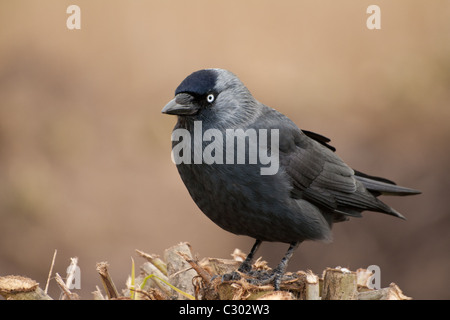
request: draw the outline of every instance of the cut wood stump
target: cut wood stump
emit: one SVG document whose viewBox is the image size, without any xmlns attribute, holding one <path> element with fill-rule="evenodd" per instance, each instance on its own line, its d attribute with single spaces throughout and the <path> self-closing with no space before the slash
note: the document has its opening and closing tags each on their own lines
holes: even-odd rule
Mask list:
<svg viewBox="0 0 450 320">
<path fill-rule="evenodd" d="M 105 262 L 98 263 L 97 268 L 104 291 L 103 293 L 99 287 L 93 292 L 93 299 L 177 300 L 184 299 L 213 300 L 405 300 L 412 299 L 405 295 L 395 283 L 391 283 L 388 287 L 374 290 L 370 284 L 372 271 L 360 268 L 356 271 L 352 271 L 345 268 L 338 267 L 325 269 L 320 276 L 309 270 L 305 271 L 289 272 L 283 276 L 280 287 L 281 291 L 274 291 L 274 287 L 270 284 L 264 285 L 253 285 L 249 276 L 242 274 L 240 280 L 225 281 L 223 275 L 236 271 L 246 255 L 236 248 L 229 259 L 210 257 L 199 259 L 193 255 L 191 246 L 184 242 L 166 249 L 162 258 L 154 254 L 149 254 L 142 251 L 136 250 L 137 254 L 145 260 L 140 267 L 137 276 L 134 270 L 122 290 L 117 290 L 115 285 L 108 271 L 109 265 Z M 38 283 L 29 278 L 17 276 L 0 277 L 0 295 L 7 299 L 53 299 L 40 288 Z M 271 271 L 266 262 L 260 258 L 255 261 L 252 267 L 254 271 L 267 272 Z M 66 298 L 78 298 L 60 284 Z"/>
</svg>

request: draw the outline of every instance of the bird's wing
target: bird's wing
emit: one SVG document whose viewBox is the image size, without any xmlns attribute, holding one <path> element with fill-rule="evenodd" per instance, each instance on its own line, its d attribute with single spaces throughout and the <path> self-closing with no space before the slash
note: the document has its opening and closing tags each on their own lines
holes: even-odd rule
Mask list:
<svg viewBox="0 0 450 320">
<path fill-rule="evenodd" d="M 363 183 L 364 187 L 371 192 L 372 195 L 377 196 L 382 195 L 391 195 L 402 196 L 420 194 L 421 192 L 417 190 L 396 185 L 396 183 L 392 181 L 385 178 L 369 175 L 360 171 L 354 170 L 356 179 Z M 310 138 L 318 142 L 334 152 L 336 149 L 328 143 L 332 140 L 324 136 L 314 132 L 305 130 L 301 131 Z"/>
<path fill-rule="evenodd" d="M 360 216 L 360 212 L 366 210 L 382 212 L 398 216 L 397 212 L 379 200 L 366 189 L 363 183 L 356 178 L 355 171 L 343 162 L 326 143 L 330 140 L 322 136 L 308 132 L 304 134 L 293 122 L 283 115 L 273 110 L 261 117 L 258 122 L 272 128 L 279 128 L 279 148 L 280 166 L 291 179 L 292 189 L 291 196 L 294 198 L 307 200 L 318 206 L 340 214 L 355 216 Z"/>
<path fill-rule="evenodd" d="M 281 165 L 292 180 L 292 196 L 308 200 L 318 205 L 332 210 L 336 210 L 344 204 L 342 199 L 344 195 L 353 195 L 357 190 L 357 183 L 354 177 L 354 171 L 345 164 L 334 153 L 308 137 L 301 132 L 293 131 L 291 137 L 285 135 L 280 138 L 282 139 L 286 138 L 295 140 L 293 147 L 284 150 L 280 149 L 280 161 Z"/>
<path fill-rule="evenodd" d="M 329 142 L 332 141 L 328 138 L 320 134 L 302 129 L 302 132 L 309 137 L 315 140 L 329 149 L 333 151 L 336 151 L 336 148 L 330 145 Z"/>
</svg>

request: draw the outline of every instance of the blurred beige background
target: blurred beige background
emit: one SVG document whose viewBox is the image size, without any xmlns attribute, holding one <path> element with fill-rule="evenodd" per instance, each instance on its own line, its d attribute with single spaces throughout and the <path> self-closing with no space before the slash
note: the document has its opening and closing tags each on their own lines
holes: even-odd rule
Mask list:
<svg viewBox="0 0 450 320">
<path fill-rule="evenodd" d="M 0 3 L 0 275 L 17 274 L 33 277 L 44 287 L 54 250 L 58 249 L 55 271 L 64 275 L 71 256 L 80 257 L 82 296 L 86 299 L 100 282 L 95 271 L 95 262 L 108 261 L 117 287 L 123 289 L 136 249 L 161 255 L 164 249 L 181 241 L 189 241 L 199 257 L 209 256 L 227 258 L 236 246 L 248 252 L 254 240 L 225 232 L 208 220 L 191 200 L 170 158 L 170 134 L 176 118 L 160 114 L 160 110 L 173 96 L 175 88 L 190 72 L 207 67 L 227 68 L 237 74 L 257 99 L 287 115 L 301 127 L 330 137 L 340 156 L 351 166 L 364 172 L 389 178 L 402 185 L 423 190 L 423 195 L 407 198 L 383 198 L 407 217 L 406 221 L 367 211 L 363 218 L 336 225 L 333 244 L 303 243 L 290 262 L 289 270 L 310 269 L 319 274 L 326 267 L 343 266 L 354 269 L 375 264 L 380 266 L 382 287 L 396 282 L 406 295 L 419 299 L 450 299 L 450 211 L 449 207 L 450 113 L 450 2 L 444 0 L 428 1 L 375 1 L 381 8 L 381 30 L 368 30 L 366 9 L 374 1 L 196 1 L 117 1 L 7 0 Z M 275 265 L 287 249 L 286 245 L 265 243 L 259 254 Z M 68 30 L 66 7 L 75 3 L 81 7 L 81 30 Z M 49 292 L 59 292 L 53 281 Z"/>
</svg>

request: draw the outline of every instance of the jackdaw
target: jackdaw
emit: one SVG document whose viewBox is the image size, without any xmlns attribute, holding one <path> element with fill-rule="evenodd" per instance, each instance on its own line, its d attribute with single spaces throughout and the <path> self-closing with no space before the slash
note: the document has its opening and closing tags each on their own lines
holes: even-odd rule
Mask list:
<svg viewBox="0 0 450 320">
<path fill-rule="evenodd" d="M 347 220 L 351 217 L 361 217 L 361 211 L 376 211 L 404 219 L 401 214 L 378 199 L 379 195 L 394 195 L 401 196 L 419 194 L 419 191 L 399 186 L 390 180 L 365 174 L 351 168 L 343 162 L 329 143 L 329 139 L 317 133 L 299 129 L 288 117 L 256 100 L 240 80 L 231 72 L 221 69 L 205 69 L 194 72 L 182 81 L 175 91 L 175 97 L 162 110 L 163 114 L 177 115 L 178 120 L 172 134 L 173 157 L 180 175 L 192 198 L 202 212 L 221 228 L 238 235 L 246 235 L 256 239 L 251 251 L 238 269 L 239 272 L 255 275 L 251 268 L 253 258 L 262 241 L 290 243 L 289 249 L 277 267 L 270 274 L 260 275 L 256 283 L 273 283 L 276 290 L 280 288 L 281 278 L 293 253 L 303 240 L 331 240 L 331 228 L 333 223 Z M 262 170 L 267 169 L 270 164 L 276 169 L 264 174 Z M 244 148 L 239 147 L 238 139 L 245 141 Z M 268 164 L 267 158 L 269 154 L 272 160 L 278 163 Z M 227 278 L 238 278 L 239 274 L 235 272 Z M 253 148 L 255 144 L 262 144 L 259 149 Z"/>
</svg>

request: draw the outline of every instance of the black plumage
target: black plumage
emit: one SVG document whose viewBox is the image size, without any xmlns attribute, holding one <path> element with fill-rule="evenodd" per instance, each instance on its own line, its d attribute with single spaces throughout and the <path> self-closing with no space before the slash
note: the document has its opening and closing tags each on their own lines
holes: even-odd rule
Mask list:
<svg viewBox="0 0 450 320">
<path fill-rule="evenodd" d="M 209 129 L 214 129 L 226 136 L 226 130 L 253 130 L 258 133 L 278 130 L 279 140 L 278 153 L 279 167 L 275 174 L 261 175 L 261 168 L 268 166 L 259 160 L 253 164 L 249 163 L 250 146 L 246 145 L 245 164 L 209 163 L 178 163 L 177 169 L 193 200 L 208 217 L 222 228 L 235 234 L 246 235 L 257 239 L 254 247 L 239 271 L 249 272 L 251 260 L 261 241 L 271 241 L 291 243 L 287 255 L 271 275 L 266 278 L 274 282 L 277 290 L 288 260 L 299 243 L 305 240 L 330 240 L 332 223 L 346 221 L 350 217 L 360 217 L 362 211 L 374 211 L 404 218 L 400 213 L 377 198 L 381 195 L 410 195 L 420 193 L 415 190 L 398 186 L 390 180 L 365 174 L 348 167 L 336 153 L 328 138 L 313 132 L 299 129 L 289 118 L 257 101 L 235 75 L 228 71 L 220 69 L 208 69 L 195 72 L 184 80 L 175 91 L 176 97 L 163 108 L 163 113 L 179 115 L 174 130 L 183 129 L 194 135 L 195 121 L 200 122 L 202 135 Z M 196 149 L 192 138 L 191 145 L 192 158 Z M 223 150 L 224 158 L 229 150 L 225 144 Z M 209 141 L 202 141 L 202 149 L 208 145 Z M 173 146 L 177 145 L 180 141 L 173 141 Z M 236 144 L 232 151 L 238 152 Z"/>
</svg>

